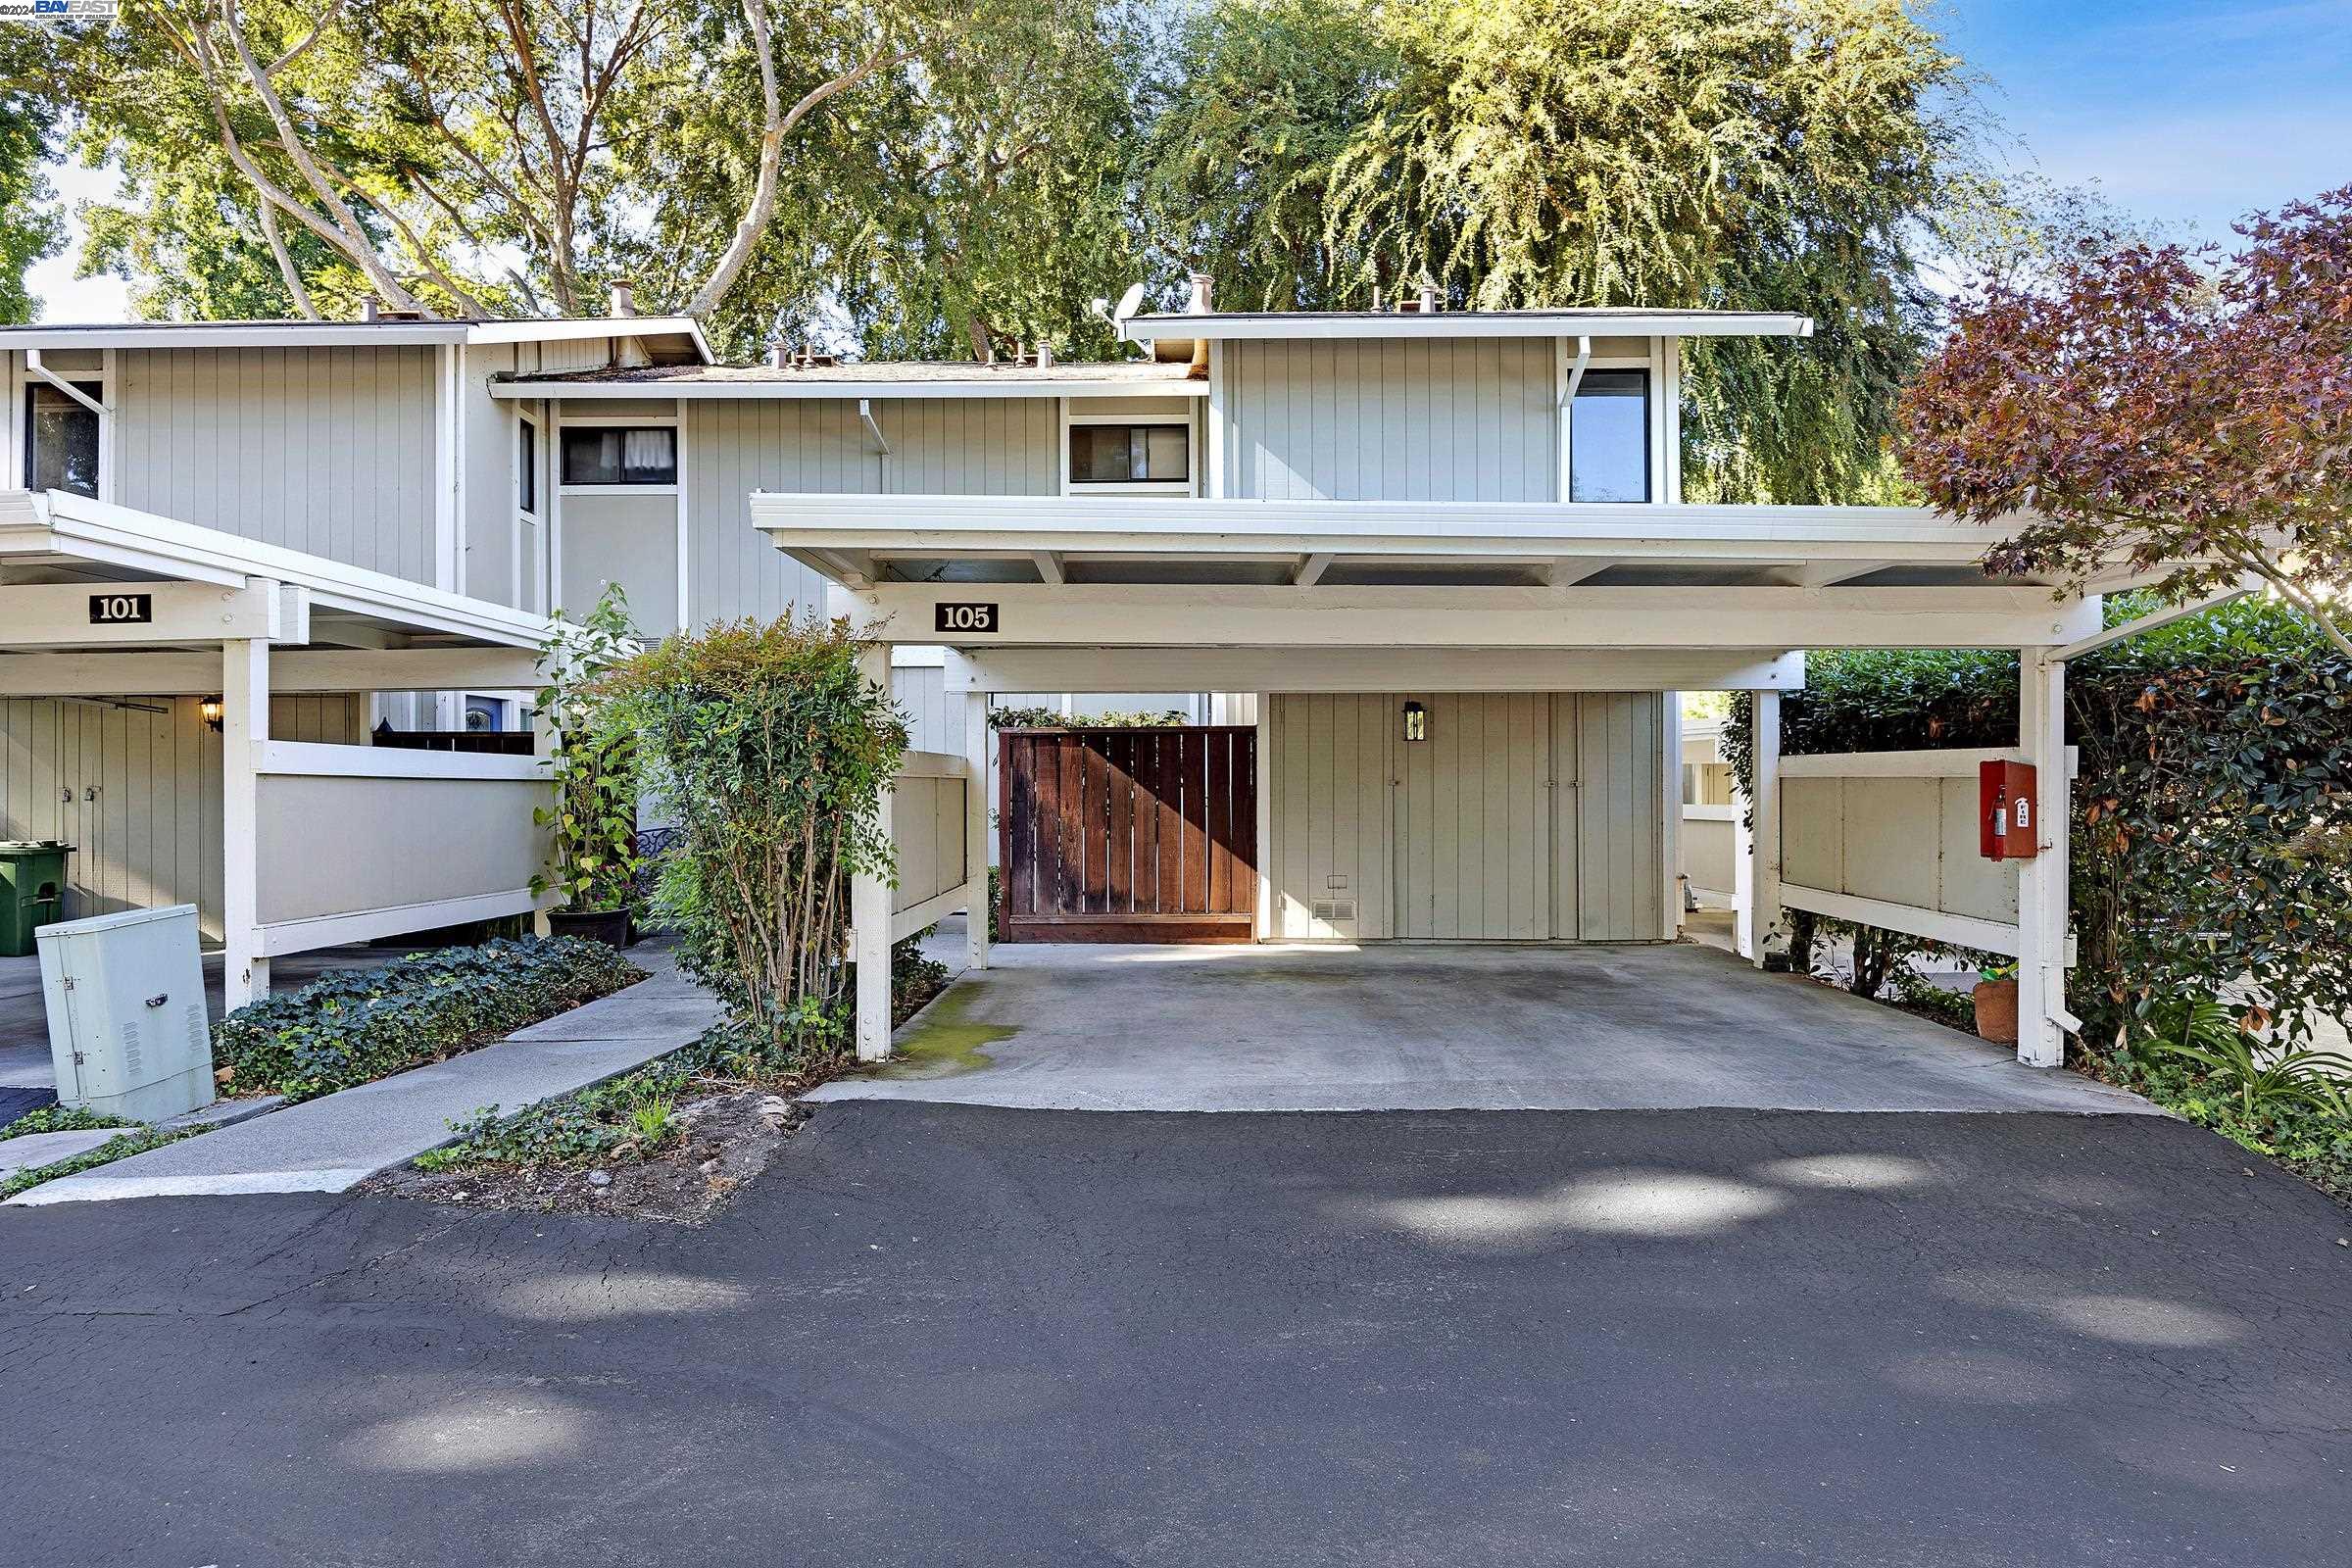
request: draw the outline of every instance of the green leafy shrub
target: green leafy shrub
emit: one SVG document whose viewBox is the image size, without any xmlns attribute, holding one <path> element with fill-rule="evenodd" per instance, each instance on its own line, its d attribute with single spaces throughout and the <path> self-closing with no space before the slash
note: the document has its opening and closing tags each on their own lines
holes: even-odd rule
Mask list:
<svg viewBox="0 0 2352 1568">
<path fill-rule="evenodd" d="M 673 1108 L 692 1084 L 705 1050 L 689 1047 L 627 1074 L 502 1116 L 495 1105 L 477 1110 L 471 1118 L 453 1124 L 453 1141 L 417 1156 L 416 1166 L 426 1171 L 459 1170 L 493 1166 L 530 1169 L 622 1163 L 645 1158 L 675 1137 L 681 1126 Z"/>
<path fill-rule="evenodd" d="M 655 911 L 679 936 L 681 964 L 724 1001 L 736 1032 L 781 1065 L 837 1053 L 842 1041 L 838 1012 L 850 973 L 844 951 L 852 876 L 863 871 L 892 877 L 896 851 L 879 818 L 879 795 L 904 757 L 907 734 L 886 688 L 866 679 L 858 661 L 865 648 L 845 621 L 788 617 L 765 623 L 748 620 L 670 638 L 616 668 L 597 689 L 640 749 L 648 783 L 675 814 L 675 841 L 662 867 Z"/>
<path fill-rule="evenodd" d="M 1191 717 L 1179 709 L 1151 711 L 1114 711 L 1083 716 L 1068 715 L 1052 707 L 991 707 L 988 717 L 990 729 L 1152 728 L 1190 726 Z"/>
<path fill-rule="evenodd" d="M 375 1079 L 497 1041 L 515 1030 L 643 979 L 643 974 L 612 948 L 582 938 L 490 942 L 418 954 L 376 968 L 330 971 L 297 991 L 240 1007 L 215 1026 L 213 1062 L 226 1092 L 238 1095 L 279 1092 L 295 1102 Z"/>
<path fill-rule="evenodd" d="M 596 681 L 638 647 L 621 587 L 611 583 L 582 622 L 569 622 L 559 610 L 537 664 L 544 684 L 536 696 L 536 709 L 556 725 L 547 760 L 554 802 L 533 811 L 536 825 L 551 829 L 549 862 L 529 883 L 534 894 L 557 891 L 566 910 L 605 911 L 621 908 L 631 901 L 638 864 L 635 847 L 639 782 L 632 738 L 597 691 Z"/>
<path fill-rule="evenodd" d="M 53 1103 L 25 1113 L 0 1128 L 0 1140 L 44 1133 L 136 1127 L 141 1124 L 83 1108 Z"/>
</svg>

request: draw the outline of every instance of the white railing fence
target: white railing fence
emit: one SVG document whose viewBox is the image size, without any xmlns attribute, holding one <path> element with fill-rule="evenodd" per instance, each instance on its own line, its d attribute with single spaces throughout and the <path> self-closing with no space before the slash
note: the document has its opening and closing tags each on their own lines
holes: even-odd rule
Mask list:
<svg viewBox="0 0 2352 1568">
<path fill-rule="evenodd" d="M 894 944 L 958 909 L 986 901 L 986 846 L 973 843 L 969 795 L 976 785 L 965 758 L 948 753 L 907 752 L 893 784 L 890 808 L 891 830 L 898 857 L 898 886 L 892 890 L 891 926 Z"/>
</svg>

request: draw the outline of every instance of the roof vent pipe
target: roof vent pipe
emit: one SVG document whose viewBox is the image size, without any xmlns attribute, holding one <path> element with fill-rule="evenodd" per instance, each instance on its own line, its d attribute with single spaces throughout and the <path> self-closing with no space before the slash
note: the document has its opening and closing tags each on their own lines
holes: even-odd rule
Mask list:
<svg viewBox="0 0 2352 1568">
<path fill-rule="evenodd" d="M 1419 310 L 1421 314 L 1435 314 L 1441 309 L 1439 288 L 1435 280 L 1424 276 L 1419 285 Z"/>
<path fill-rule="evenodd" d="M 609 315 L 613 318 L 632 317 L 637 314 L 632 281 L 624 278 L 614 280 L 610 284 L 609 305 Z"/>
<path fill-rule="evenodd" d="M 1188 314 L 1207 314 L 1210 310 L 1212 279 L 1209 275 L 1201 272 L 1195 272 L 1190 275 L 1190 294 L 1187 306 Z"/>
<path fill-rule="evenodd" d="M 770 367 L 777 369 L 789 368 L 791 353 L 787 341 L 779 337 L 770 346 L 767 356 L 767 360 Z"/>
<path fill-rule="evenodd" d="M 374 322 L 379 319 L 380 303 L 374 295 L 370 294 L 363 297 L 361 304 L 361 319 L 365 322 Z"/>
<path fill-rule="evenodd" d="M 1051 368 L 1054 364 L 1054 352 L 1050 343 L 1041 339 L 1036 348 L 1035 362 L 1039 368 Z"/>
</svg>

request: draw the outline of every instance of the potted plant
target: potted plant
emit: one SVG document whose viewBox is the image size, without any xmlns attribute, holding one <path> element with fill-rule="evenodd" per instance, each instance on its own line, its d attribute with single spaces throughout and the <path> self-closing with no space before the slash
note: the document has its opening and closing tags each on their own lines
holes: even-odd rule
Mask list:
<svg viewBox="0 0 2352 1568">
<path fill-rule="evenodd" d="M 1986 964 L 1980 968 L 1980 980 L 1973 992 L 1977 1034 L 1983 1039 L 1992 1043 L 2014 1045 L 2018 1038 L 2018 1004 L 2017 968 L 2014 963 Z"/>
<path fill-rule="evenodd" d="M 598 684 L 605 672 L 637 650 L 621 588 L 610 584 L 586 618 L 575 624 L 559 612 L 537 663 L 544 683 L 537 696 L 538 713 L 555 728 L 547 758 L 554 803 L 534 810 L 534 822 L 551 831 L 549 860 L 530 885 L 534 895 L 557 894 L 561 902 L 548 917 L 555 934 L 588 937 L 620 949 L 633 940 L 628 906 L 639 862 L 635 850 L 638 777 L 632 739 L 616 721 Z"/>
</svg>

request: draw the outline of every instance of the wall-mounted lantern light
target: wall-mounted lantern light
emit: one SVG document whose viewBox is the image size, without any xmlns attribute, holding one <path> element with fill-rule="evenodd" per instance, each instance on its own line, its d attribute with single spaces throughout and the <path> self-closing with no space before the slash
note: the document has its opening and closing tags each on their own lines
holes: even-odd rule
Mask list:
<svg viewBox="0 0 2352 1568">
<path fill-rule="evenodd" d="M 202 698 L 199 704 L 200 715 L 206 725 L 215 732 L 222 731 L 224 715 L 223 698 L 217 696 Z"/>
<path fill-rule="evenodd" d="M 1403 708 L 1403 739 L 1407 742 L 1422 742 L 1427 740 L 1427 711 L 1423 704 L 1416 701 L 1408 701 Z"/>
</svg>

